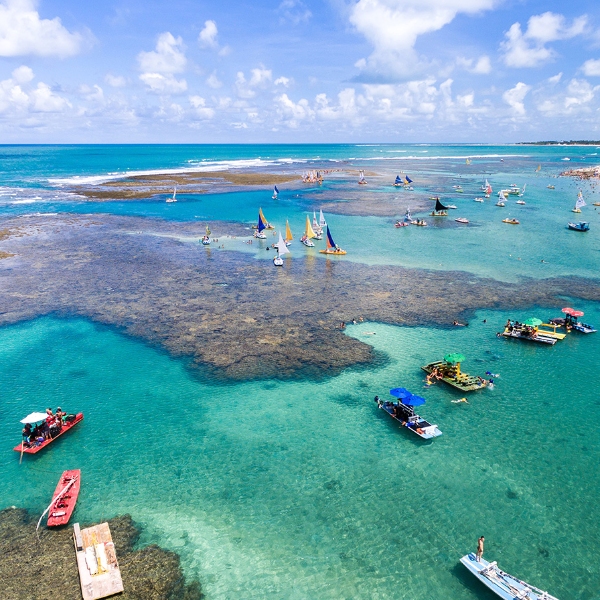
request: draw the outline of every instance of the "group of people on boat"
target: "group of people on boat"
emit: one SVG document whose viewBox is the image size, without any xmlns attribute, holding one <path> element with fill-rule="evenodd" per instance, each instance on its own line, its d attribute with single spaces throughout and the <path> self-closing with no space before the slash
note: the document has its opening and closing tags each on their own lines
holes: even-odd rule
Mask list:
<svg viewBox="0 0 600 600">
<path fill-rule="evenodd" d="M 515 320 L 514 322 L 509 319 L 505 325 L 505 331 L 509 333 L 514 331 L 519 332 L 522 336 L 529 337 L 534 337 L 537 335 L 537 331 L 534 327 L 527 325 L 521 323 Z"/>
<path fill-rule="evenodd" d="M 59 406 L 54 414 L 51 408 L 46 408 L 46 419 L 42 421 L 34 426 L 27 422 L 22 430 L 23 444 L 25 448 L 42 445 L 47 440 L 51 439 L 59 435 L 63 427 L 68 421 L 73 419 L 74 415 L 69 415 L 63 411 Z"/>
<path fill-rule="evenodd" d="M 435 367 L 434 367 L 431 372 L 426 377 L 426 385 L 429 386 L 435 384 L 435 382 L 443 379 L 444 375 L 439 368 Z"/>
</svg>

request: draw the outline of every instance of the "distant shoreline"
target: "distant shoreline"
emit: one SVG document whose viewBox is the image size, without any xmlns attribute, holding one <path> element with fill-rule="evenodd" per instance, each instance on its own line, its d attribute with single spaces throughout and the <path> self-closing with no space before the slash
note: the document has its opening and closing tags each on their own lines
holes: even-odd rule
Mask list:
<svg viewBox="0 0 600 600">
<path fill-rule="evenodd" d="M 596 141 L 592 140 L 573 140 L 569 141 L 547 141 L 525 142 L 519 142 L 515 145 L 538 146 L 600 146 L 600 140 Z"/>
</svg>

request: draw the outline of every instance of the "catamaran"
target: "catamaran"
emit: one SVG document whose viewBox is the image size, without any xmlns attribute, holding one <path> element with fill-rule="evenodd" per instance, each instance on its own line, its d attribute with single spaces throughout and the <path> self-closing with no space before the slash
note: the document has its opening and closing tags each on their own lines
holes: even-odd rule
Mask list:
<svg viewBox="0 0 600 600">
<path fill-rule="evenodd" d="M 177 191 L 177 187 L 175 184 L 174 191 L 172 196 L 173 197 L 167 198 L 166 202 L 168 203 L 172 203 L 177 201 L 176 196 Z"/>
<path fill-rule="evenodd" d="M 210 243 L 210 237 L 211 231 L 208 225 L 207 224 L 205 235 L 202 237 L 201 242 L 204 245 L 209 245 Z"/>
<path fill-rule="evenodd" d="M 275 184 L 274 189 L 272 199 L 278 199 L 279 190 L 278 189 L 276 185 Z"/>
<path fill-rule="evenodd" d="M 288 220 L 286 220 L 286 235 L 285 240 L 284 240 L 287 246 L 291 245 L 293 238 L 291 230 L 289 224 Z"/>
<path fill-rule="evenodd" d="M 499 569 L 496 562 L 489 562 L 481 557 L 478 561 L 476 554 L 471 553 L 462 557 L 460 561 L 475 577 L 499 597 L 505 600 L 558 600 L 554 596 Z"/>
<path fill-rule="evenodd" d="M 585 206 L 586 206 L 585 200 L 583 198 L 581 190 L 580 190 L 578 194 L 575 206 L 572 210 L 572 212 L 577 213 L 581 213 L 581 208 Z"/>
<path fill-rule="evenodd" d="M 312 239 L 316 237 L 316 235 L 311 225 L 310 220 L 308 214 L 306 217 L 306 222 L 305 231 L 304 235 L 299 239 L 306 247 L 314 247 L 314 242 L 313 244 Z"/>
<path fill-rule="evenodd" d="M 276 257 L 274 257 L 273 262 L 275 266 L 283 266 L 283 259 L 280 257 L 290 252 L 285 241 L 282 237 L 281 233 L 279 233 L 279 240 L 276 246 L 278 253 Z"/>
<path fill-rule="evenodd" d="M 327 226 L 326 235 L 326 250 L 320 250 L 319 252 L 324 254 L 333 255 L 345 255 L 347 252 L 336 245 L 331 235 L 329 226 Z"/>
</svg>

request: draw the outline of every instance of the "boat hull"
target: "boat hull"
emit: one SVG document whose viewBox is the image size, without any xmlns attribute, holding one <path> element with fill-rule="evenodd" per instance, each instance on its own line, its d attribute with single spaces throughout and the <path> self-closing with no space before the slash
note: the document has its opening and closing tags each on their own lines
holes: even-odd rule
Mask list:
<svg viewBox="0 0 600 600">
<path fill-rule="evenodd" d="M 20 444 L 13 448 L 13 450 L 20 453 L 21 451 L 25 454 L 36 454 L 49 445 L 65 433 L 69 431 L 76 425 L 84 418 L 83 413 L 78 413 L 73 421 L 64 424 L 60 432 L 56 436 L 45 441 L 38 446 L 34 446 L 29 448 L 23 448 L 22 450 L 22 445 Z"/>
<path fill-rule="evenodd" d="M 68 470 L 63 473 L 58 483 L 53 496 L 53 504 L 47 520 L 47 526 L 52 527 L 66 525 L 70 519 L 75 508 L 80 488 L 81 473 L 80 470 Z M 72 484 L 62 496 L 60 494 L 72 479 Z"/>
<path fill-rule="evenodd" d="M 389 402 L 383 402 L 380 406 L 389 416 L 401 424 L 405 428 L 412 432 L 419 437 L 426 440 L 441 436 L 443 434 L 435 424 L 431 424 L 424 419 L 414 414 L 409 416 L 409 410 L 404 418 L 398 418 L 394 413 L 394 404 Z"/>
<path fill-rule="evenodd" d="M 319 252 L 323 254 L 330 255 L 335 255 L 342 256 L 340 255 L 345 255 L 348 253 L 344 250 L 334 250 L 336 251 L 329 250 L 325 249 L 327 250 L 320 250 Z"/>
</svg>

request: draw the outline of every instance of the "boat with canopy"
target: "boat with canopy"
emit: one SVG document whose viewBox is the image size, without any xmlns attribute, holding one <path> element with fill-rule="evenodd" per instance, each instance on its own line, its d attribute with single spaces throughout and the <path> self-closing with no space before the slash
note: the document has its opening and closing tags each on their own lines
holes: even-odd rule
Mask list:
<svg viewBox="0 0 600 600">
<path fill-rule="evenodd" d="M 554 345 L 558 338 L 550 332 L 539 330 L 539 326 L 543 324 L 542 320 L 532 317 L 522 322 L 508 320 L 502 332 L 497 333 L 497 337 L 502 337 L 518 339 L 528 341 L 550 345 Z"/>
<path fill-rule="evenodd" d="M 442 204 L 439 198 L 437 198 L 434 210 L 430 213 L 430 216 L 439 217 L 448 216 L 448 207 Z"/>
<path fill-rule="evenodd" d="M 502 599 L 507 600 L 558 600 L 554 596 L 499 569 L 496 562 L 489 562 L 482 557 L 478 560 L 476 554 L 470 553 L 459 560 L 473 575 L 489 589 Z"/>
<path fill-rule="evenodd" d="M 27 441 L 23 438 L 22 442 L 13 448 L 14 451 L 26 454 L 35 454 L 45 448 L 53 442 L 59 437 L 70 430 L 81 421 L 85 418 L 82 412 L 75 415 L 67 415 L 64 419 L 61 427 L 55 434 L 45 439 L 41 437 L 35 440 Z M 41 412 L 32 412 L 19 422 L 23 424 L 34 425 L 38 427 L 47 419 L 48 414 Z"/>
<path fill-rule="evenodd" d="M 430 423 L 415 412 L 415 407 L 424 405 L 426 402 L 424 398 L 414 395 L 408 390 L 404 388 L 395 388 L 390 390 L 390 394 L 397 399 L 397 402 L 380 400 L 377 395 L 374 399 L 380 409 L 384 410 L 388 415 L 401 424 L 401 426 L 407 429 L 421 438 L 429 440 L 442 435 L 437 425 Z"/>
<path fill-rule="evenodd" d="M 568 229 L 581 232 L 585 232 L 589 231 L 590 227 L 590 226 L 589 222 L 588 222 L 581 221 L 577 223 L 571 222 L 568 223 Z"/>
<path fill-rule="evenodd" d="M 326 249 L 318 251 L 321 253 L 329 255 L 345 255 L 346 251 L 337 246 L 333 240 L 330 230 L 329 226 L 327 226 L 326 233 Z"/>
<path fill-rule="evenodd" d="M 306 247 L 314 247 L 314 242 L 313 244 L 312 239 L 316 237 L 316 235 L 311 225 L 310 220 L 307 214 L 306 219 L 305 231 L 300 240 Z"/>
<path fill-rule="evenodd" d="M 587 334 L 596 332 L 597 330 L 592 325 L 584 323 L 578 320 L 580 317 L 584 316 L 584 312 L 568 307 L 566 307 L 560 310 L 565 315 L 564 318 L 556 318 L 550 319 L 550 323 L 559 326 L 564 326 L 567 332 L 574 330 Z"/>
<path fill-rule="evenodd" d="M 286 254 L 291 253 L 285 241 L 282 237 L 281 233 L 279 233 L 279 240 L 276 246 L 278 253 L 276 257 L 274 257 L 273 262 L 275 266 L 283 266 L 284 263 L 281 257 Z"/>
<path fill-rule="evenodd" d="M 489 385 L 489 381 L 481 377 L 475 377 L 461 371 L 461 363 L 465 360 L 465 356 L 460 353 L 450 353 L 445 355 L 442 361 L 436 361 L 421 367 L 432 379 L 436 379 L 442 381 L 455 388 L 463 392 L 472 391 L 483 389 Z"/>
</svg>

